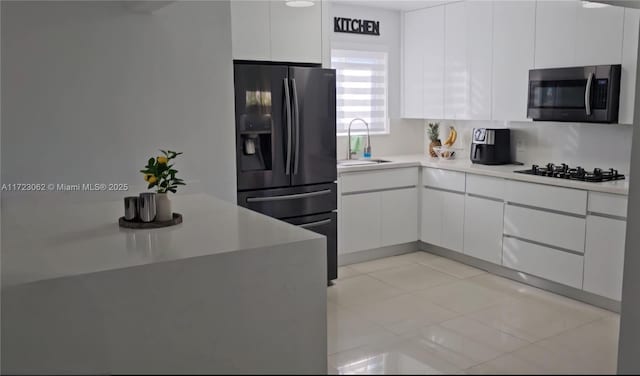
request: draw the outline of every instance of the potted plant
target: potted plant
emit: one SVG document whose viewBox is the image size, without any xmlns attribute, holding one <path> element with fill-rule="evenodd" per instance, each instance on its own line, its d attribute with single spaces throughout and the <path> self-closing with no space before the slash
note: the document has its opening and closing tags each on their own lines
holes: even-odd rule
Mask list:
<svg viewBox="0 0 640 376">
<path fill-rule="evenodd" d="M 428 136 L 431 142 L 430 141 L 429 148 L 429 153 L 431 157 L 436 158 L 437 156 L 436 152 L 432 149 L 435 147 L 442 146 L 441 140 L 439 138 L 439 123 L 429 123 L 428 126 Z"/>
<path fill-rule="evenodd" d="M 148 189 L 157 188 L 156 203 L 156 221 L 167 221 L 172 219 L 171 202 L 166 194 L 169 192 L 176 193 L 178 185 L 186 185 L 182 179 L 176 177 L 177 171 L 170 162 L 183 153 L 169 150 L 159 150 L 164 154 L 155 158 L 150 158 L 145 168 L 141 171 L 144 175 L 144 179 L 148 184 Z"/>
</svg>

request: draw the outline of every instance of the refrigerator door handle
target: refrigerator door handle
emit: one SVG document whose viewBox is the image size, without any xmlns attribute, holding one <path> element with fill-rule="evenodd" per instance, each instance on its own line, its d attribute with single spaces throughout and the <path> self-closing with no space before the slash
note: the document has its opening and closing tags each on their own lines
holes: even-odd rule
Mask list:
<svg viewBox="0 0 640 376">
<path fill-rule="evenodd" d="M 285 167 L 285 175 L 291 175 L 292 143 L 293 139 L 292 134 L 292 128 L 291 99 L 290 95 L 288 79 L 285 77 L 284 81 L 285 106 L 286 106 L 285 112 L 286 117 L 287 135 L 287 147 Z"/>
<path fill-rule="evenodd" d="M 250 197 L 245 200 L 249 203 L 252 202 L 278 201 L 306 198 L 322 195 L 331 194 L 332 191 L 328 189 L 323 190 L 296 194 L 276 196 L 266 197 Z"/>
<path fill-rule="evenodd" d="M 320 226 L 328 224 L 329 224 L 333 221 L 330 219 L 327 219 L 319 221 L 313 222 L 298 225 L 298 227 L 305 228 L 311 228 Z"/>
<path fill-rule="evenodd" d="M 295 156 L 293 173 L 295 176 L 298 172 L 299 161 L 300 155 L 299 156 L 300 148 L 300 117 L 298 97 L 295 79 L 293 77 L 291 80 L 293 92 L 293 109 L 296 139 L 295 146 Z"/>
</svg>

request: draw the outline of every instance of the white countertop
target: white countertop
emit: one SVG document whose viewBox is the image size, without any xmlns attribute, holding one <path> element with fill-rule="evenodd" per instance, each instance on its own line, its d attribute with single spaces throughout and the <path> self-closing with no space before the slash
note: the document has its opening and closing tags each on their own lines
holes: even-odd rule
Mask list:
<svg viewBox="0 0 640 376">
<path fill-rule="evenodd" d="M 338 165 L 338 174 L 361 171 L 380 170 L 392 168 L 413 167 L 429 167 L 470 173 L 514 180 L 593 191 L 624 195 L 628 195 L 629 178 L 620 181 L 595 183 L 561 179 L 515 173 L 514 171 L 527 169 L 531 166 L 514 165 L 486 166 L 472 163 L 466 158 L 447 161 L 441 161 L 430 158 L 420 154 L 412 155 L 384 156 L 375 158 L 391 161 L 386 163 L 366 165 L 346 166 L 342 166 Z"/>
<path fill-rule="evenodd" d="M 206 195 L 177 195 L 172 198 L 173 211 L 183 214 L 183 223 L 177 226 L 150 230 L 137 230 L 120 228 L 117 223 L 124 210 L 123 201 L 83 203 L 56 203 L 55 196 L 51 196 L 50 204 L 45 205 L 22 199 L 3 200 L 2 243 L 2 288 L 36 281 L 98 272 L 223 253 L 280 245 L 321 238 L 322 236 L 232 204 Z"/>
</svg>

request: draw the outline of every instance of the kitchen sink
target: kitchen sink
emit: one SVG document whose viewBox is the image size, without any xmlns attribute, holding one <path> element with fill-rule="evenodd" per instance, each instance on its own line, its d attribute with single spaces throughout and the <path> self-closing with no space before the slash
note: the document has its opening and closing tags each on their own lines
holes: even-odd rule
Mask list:
<svg viewBox="0 0 640 376">
<path fill-rule="evenodd" d="M 338 160 L 337 162 L 338 166 L 353 166 L 372 165 L 386 163 L 392 162 L 391 161 L 379 159 L 353 159 L 351 160 Z"/>
</svg>

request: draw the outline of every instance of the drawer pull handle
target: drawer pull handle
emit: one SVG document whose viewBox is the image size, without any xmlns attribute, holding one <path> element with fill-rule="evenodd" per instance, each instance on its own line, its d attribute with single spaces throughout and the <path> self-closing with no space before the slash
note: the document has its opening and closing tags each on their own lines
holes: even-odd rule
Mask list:
<svg viewBox="0 0 640 376">
<path fill-rule="evenodd" d="M 327 224 L 329 224 L 333 221 L 330 219 L 327 219 L 319 221 L 298 225 L 299 227 L 304 228 L 311 228 L 321 226 Z"/>
<path fill-rule="evenodd" d="M 329 188 L 325 190 L 303 193 L 288 195 L 277 196 L 265 197 L 250 197 L 246 199 L 247 203 L 256 202 L 260 202 L 279 201 L 306 198 L 329 194 L 332 192 Z"/>
</svg>

